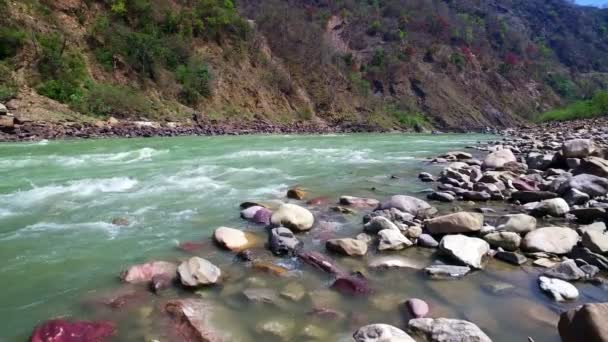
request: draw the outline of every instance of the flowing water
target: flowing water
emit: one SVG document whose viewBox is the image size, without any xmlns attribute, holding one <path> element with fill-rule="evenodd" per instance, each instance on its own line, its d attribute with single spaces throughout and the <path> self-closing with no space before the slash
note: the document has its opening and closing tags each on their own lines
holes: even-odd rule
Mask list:
<svg viewBox="0 0 608 342">
<path fill-rule="evenodd" d="M 55 317 L 68 317 L 85 319 L 111 318 L 120 324 L 116 340 L 143 341 L 157 338 L 163 342 L 163 325 L 157 321 L 159 302 L 169 297 L 192 295 L 180 290 L 169 290 L 160 298 L 145 298 L 144 304 L 112 310 L 95 304 L 104 293 L 120 286 L 117 276 L 126 266 L 155 259 L 177 261 L 192 255 L 176 248 L 183 241 L 203 241 L 202 249 L 193 253 L 210 259 L 229 275 L 224 285 L 202 290 L 196 293 L 226 307 L 224 326 L 236 335 L 255 336 L 255 327 L 261 321 L 274 318 L 295 321 L 293 340 L 311 340 L 301 334 L 305 325 L 313 324 L 326 331 L 321 340 L 347 340 L 358 325 L 374 322 L 404 325 L 398 304 L 409 297 L 423 298 L 431 304 L 432 315 L 467 319 L 477 324 L 496 341 L 525 341 L 529 335 L 539 341 L 558 341 L 556 330 L 557 312 L 581 302 L 557 305 L 539 292 L 536 283 L 536 271 L 530 268 L 524 271 L 493 260 L 485 270 L 456 281 L 430 281 L 420 270 L 373 272 L 364 267 L 368 258 L 336 258 L 342 267 L 367 273 L 376 292 L 369 298 L 347 298 L 327 290 L 330 280 L 327 275 L 302 266 L 292 259 L 267 258 L 292 270 L 288 278 L 256 273 L 208 241 L 215 227 L 224 226 L 243 228 L 265 237 L 264 229 L 239 219 L 239 204 L 246 200 L 283 198 L 288 187 L 298 184 L 306 188 L 312 196 L 326 196 L 335 201 L 339 195 L 367 196 L 380 199 L 393 194 L 415 194 L 429 186 L 417 181 L 416 176 L 421 171 L 437 172 L 438 168 L 425 163 L 425 158 L 494 137 L 477 135 L 329 135 L 325 136 L 268 136 L 159 138 L 128 140 L 59 141 L 0 145 L 0 341 L 25 341 L 34 326 L 43 320 Z M 322 225 L 301 236 L 308 248 L 323 250 L 323 240 L 335 236 L 353 236 L 361 231 L 361 213 L 353 215 L 331 214 L 328 208 L 316 208 L 317 224 Z M 241 290 L 247 287 L 265 287 L 279 290 L 291 282 L 301 283 L 310 295 L 295 305 L 284 298 L 280 306 L 256 305 L 242 301 Z M 313 304 L 318 301 L 347 315 L 330 321 L 309 314 Z M 431 251 L 413 248 L 400 253 L 427 265 L 435 259 Z M 581 301 L 596 301 L 606 296 L 591 286 L 579 286 L 582 292 Z M 488 284 L 511 284 L 513 289 L 497 294 L 488 290 Z M 128 219 L 128 226 L 112 225 L 114 218 Z"/>
</svg>

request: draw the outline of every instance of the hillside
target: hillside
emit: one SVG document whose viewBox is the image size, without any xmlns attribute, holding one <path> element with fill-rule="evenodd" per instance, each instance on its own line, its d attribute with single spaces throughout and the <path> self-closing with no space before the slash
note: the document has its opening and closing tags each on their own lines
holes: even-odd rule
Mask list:
<svg viewBox="0 0 608 342">
<path fill-rule="evenodd" d="M 591 97 L 597 90 L 608 87 L 608 10 L 577 6 L 562 0 L 443 1 L 411 0 L 364 1 L 294 0 L 243 1 L 217 0 L 26 0 L 20 1 L 0 0 L 0 8 L 5 15 L 0 19 L 0 100 L 22 121 L 98 121 L 112 116 L 120 119 L 189 122 L 193 117 L 221 121 L 290 123 L 304 120 L 329 125 L 354 123 L 383 128 L 416 128 L 467 129 L 512 125 L 574 99 Z"/>
</svg>

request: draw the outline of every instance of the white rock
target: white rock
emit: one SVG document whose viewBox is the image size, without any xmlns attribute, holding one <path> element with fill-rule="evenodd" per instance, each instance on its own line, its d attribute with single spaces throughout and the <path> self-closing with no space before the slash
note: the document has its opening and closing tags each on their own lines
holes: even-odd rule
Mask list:
<svg viewBox="0 0 608 342">
<path fill-rule="evenodd" d="M 539 285 L 542 290 L 549 293 L 555 300 L 559 302 L 569 300 L 573 300 L 579 297 L 579 292 L 575 286 L 565 281 L 558 279 L 541 276 L 539 279 Z"/>
</svg>

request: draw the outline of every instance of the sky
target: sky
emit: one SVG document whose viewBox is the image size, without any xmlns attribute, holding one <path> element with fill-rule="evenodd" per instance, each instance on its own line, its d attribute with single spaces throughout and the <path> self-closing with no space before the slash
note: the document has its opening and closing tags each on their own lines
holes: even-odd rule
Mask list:
<svg viewBox="0 0 608 342">
<path fill-rule="evenodd" d="M 576 3 L 584 5 L 597 5 L 597 6 L 605 4 L 608 2 L 607 0 L 576 0 Z"/>
</svg>

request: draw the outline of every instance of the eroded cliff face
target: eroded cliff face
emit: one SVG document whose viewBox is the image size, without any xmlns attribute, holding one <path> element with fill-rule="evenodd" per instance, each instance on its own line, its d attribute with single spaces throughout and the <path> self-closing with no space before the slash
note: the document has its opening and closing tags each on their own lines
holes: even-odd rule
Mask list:
<svg viewBox="0 0 608 342">
<path fill-rule="evenodd" d="M 309 121 L 329 125 L 355 123 L 391 129 L 434 127 L 442 129 L 467 130 L 516 124 L 563 102 L 566 96 L 546 81 L 549 74 L 569 75 L 567 81 L 577 86 L 584 83 L 590 92 L 605 85 L 606 77 L 600 67 L 589 72 L 568 68 L 555 54 L 539 57 L 537 44 L 526 17 L 513 10 L 496 16 L 522 33 L 513 52 L 503 53 L 504 48 L 494 43 L 489 22 L 492 14 L 488 8 L 443 8 L 435 15 L 416 16 L 409 8 L 417 1 L 391 1 L 403 7 L 384 7 L 367 15 L 357 14 L 358 7 L 337 7 L 323 2 L 275 1 L 254 4 L 244 1 L 232 19 L 247 22 L 248 32 L 245 38 L 235 38 L 230 25 L 220 27 L 212 34 L 190 35 L 176 46 L 187 51 L 176 55 L 182 60 L 157 62 L 147 71 L 136 63 L 164 56 L 147 51 L 146 45 L 169 43 L 184 36 L 184 15 L 199 10 L 196 1 L 186 3 L 170 0 L 141 1 L 148 7 L 137 8 L 128 1 L 55 1 L 29 0 L 22 2 L 4 1 L 5 25 L 25 34 L 14 54 L 3 58 L 3 80 L 10 79 L 14 92 L 2 99 L 19 119 L 39 121 L 93 121 L 110 115 L 135 120 L 190 121 L 193 115 L 226 121 L 262 121 L 282 123 Z M 40 66 L 45 57 L 44 37 L 57 36 L 62 54 L 78 54 L 87 74 L 77 86 L 83 88 L 82 100 L 79 90 L 72 96 L 57 96 L 43 87 L 49 77 Z M 113 39 L 124 32 L 99 29 L 104 22 L 128 31 L 127 39 L 153 39 L 134 52 L 116 50 Z M 83 103 L 96 96 L 91 85 L 103 86 L 99 99 L 128 90 L 137 105 L 108 100 L 109 105 Z M 206 84 L 185 82 L 182 69 L 195 76 L 203 70 Z M 187 67 L 194 57 L 202 61 L 204 69 L 190 71 Z M 208 31 L 210 17 L 202 17 L 201 25 Z M 218 7 L 220 16 L 236 9 Z M 463 38 L 460 31 L 480 38 Z M 461 19 L 477 12 L 475 19 Z M 184 97 L 194 91 L 197 97 Z M 125 4 L 124 11 L 116 5 Z"/>
</svg>

